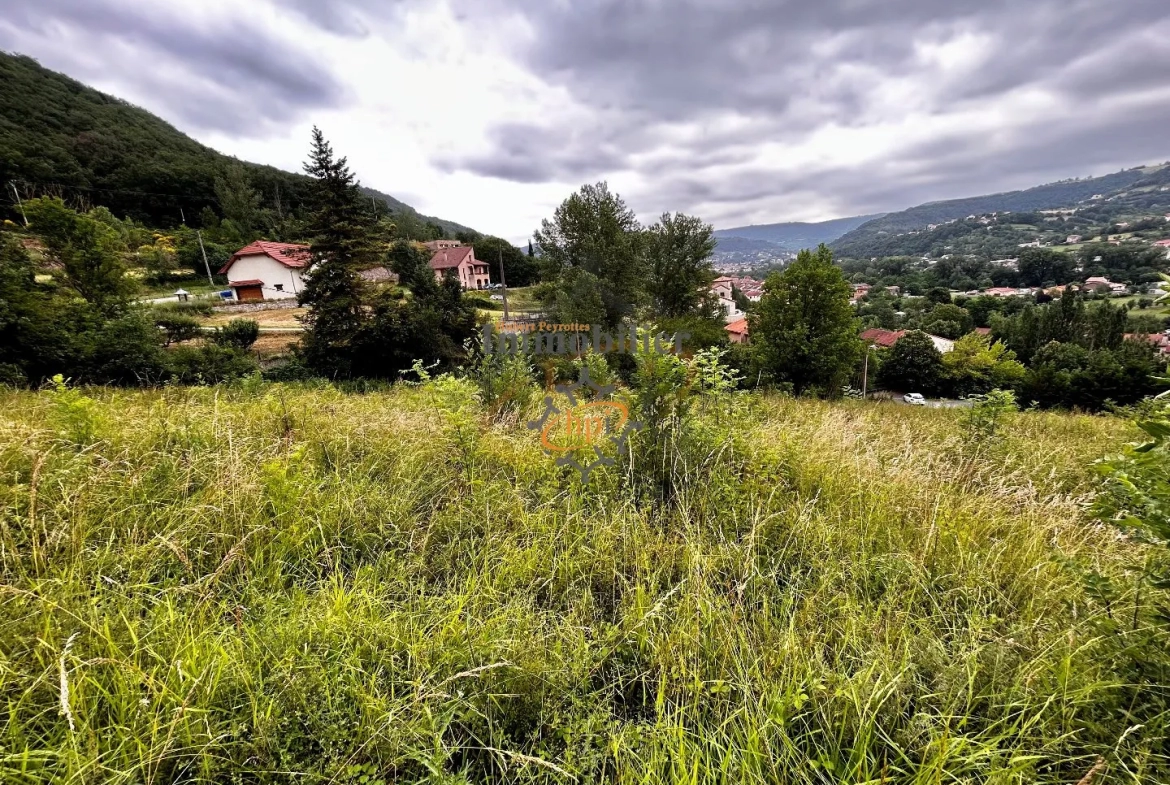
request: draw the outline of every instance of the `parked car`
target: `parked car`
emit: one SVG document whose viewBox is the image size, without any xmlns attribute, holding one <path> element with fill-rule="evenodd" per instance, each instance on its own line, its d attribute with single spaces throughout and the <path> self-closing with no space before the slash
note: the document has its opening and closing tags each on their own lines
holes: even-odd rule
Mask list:
<svg viewBox="0 0 1170 785">
<path fill-rule="evenodd" d="M 926 403 L 925 399 L 921 394 L 915 393 L 910 393 L 903 396 L 906 404 L 922 406 Z"/>
<path fill-rule="evenodd" d="M 490 295 L 490 299 L 493 301 L 501 301 L 503 300 L 503 296 L 501 295 Z"/>
</svg>

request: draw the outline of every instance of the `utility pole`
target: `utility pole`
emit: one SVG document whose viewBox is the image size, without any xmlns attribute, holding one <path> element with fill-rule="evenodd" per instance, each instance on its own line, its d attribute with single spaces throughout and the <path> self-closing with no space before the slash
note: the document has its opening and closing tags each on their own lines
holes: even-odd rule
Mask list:
<svg viewBox="0 0 1170 785">
<path fill-rule="evenodd" d="M 868 366 L 868 362 L 870 351 L 876 347 L 872 344 L 866 346 L 865 351 L 865 358 L 863 376 L 863 401 L 867 396 Z"/>
<path fill-rule="evenodd" d="M 209 283 L 214 288 L 214 282 L 203 243 L 200 230 L 197 230 L 197 236 L 205 266 Z"/>
<path fill-rule="evenodd" d="M 868 365 L 869 351 L 868 345 L 865 350 L 863 377 L 863 401 L 867 396 Z"/>
<path fill-rule="evenodd" d="M 183 210 L 180 206 L 181 221 L 182 225 L 186 226 L 185 215 Z"/>
<path fill-rule="evenodd" d="M 502 258 L 502 247 L 498 247 L 500 273 L 502 289 L 504 312 L 504 320 L 510 320 L 508 305 L 507 296 L 506 280 L 504 270 L 504 266 Z"/>
<path fill-rule="evenodd" d="M 10 185 L 13 191 L 23 218 L 26 229 L 29 225 L 27 217 L 23 209 L 23 205 L 20 198 L 19 194 L 14 183 L 10 182 Z"/>
</svg>

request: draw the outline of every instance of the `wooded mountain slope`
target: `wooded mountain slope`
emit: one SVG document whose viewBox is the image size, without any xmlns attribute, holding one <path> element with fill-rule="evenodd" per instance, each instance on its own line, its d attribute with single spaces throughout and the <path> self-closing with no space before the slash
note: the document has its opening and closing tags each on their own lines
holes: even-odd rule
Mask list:
<svg viewBox="0 0 1170 785">
<path fill-rule="evenodd" d="M 1161 191 L 1162 186 L 1170 185 L 1170 165 L 1139 167 L 1099 177 L 1061 181 L 1024 190 L 928 203 L 899 212 L 891 213 L 867 222 L 840 237 L 831 244 L 839 256 L 863 258 L 869 256 L 919 252 L 916 248 L 890 247 L 889 237 L 913 231 L 926 229 L 929 225 L 999 212 L 1023 213 L 1048 209 L 1068 208 L 1084 205 L 1109 208 L 1114 214 L 1121 215 L 1127 210 L 1151 210 L 1170 204 L 1170 191 Z"/>
<path fill-rule="evenodd" d="M 197 142 L 150 112 L 98 91 L 64 75 L 42 67 L 32 58 L 0 52 L 0 182 L 17 181 L 26 195 L 57 195 L 108 207 L 117 214 L 134 218 L 152 226 L 171 226 L 180 223 L 182 214 L 192 221 L 206 205 L 218 210 L 214 190 L 214 177 L 235 160 Z M 310 179 L 266 165 L 242 162 L 252 186 L 260 192 L 265 203 L 274 203 L 278 192 L 284 208 L 298 211 L 308 196 Z M 362 189 L 369 196 L 386 201 L 392 211 L 418 213 L 408 205 L 374 189 Z M 418 216 L 423 221 L 433 221 L 452 234 L 467 227 L 430 216 Z"/>
</svg>

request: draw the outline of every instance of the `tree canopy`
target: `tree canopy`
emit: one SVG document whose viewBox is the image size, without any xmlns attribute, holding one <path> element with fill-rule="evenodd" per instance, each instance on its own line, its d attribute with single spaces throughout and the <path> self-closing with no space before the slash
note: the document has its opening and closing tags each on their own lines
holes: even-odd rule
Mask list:
<svg viewBox="0 0 1170 785">
<path fill-rule="evenodd" d="M 848 379 L 861 353 L 862 345 L 858 335 L 858 322 L 850 305 L 851 289 L 826 246 L 822 245 L 815 251 L 801 251 L 794 262 L 783 272 L 771 274 L 765 282 L 764 292 L 755 312 L 749 315 L 750 334 L 761 367 L 774 381 L 790 385 L 796 394 L 814 390 L 831 396 L 838 394 Z"/>
</svg>

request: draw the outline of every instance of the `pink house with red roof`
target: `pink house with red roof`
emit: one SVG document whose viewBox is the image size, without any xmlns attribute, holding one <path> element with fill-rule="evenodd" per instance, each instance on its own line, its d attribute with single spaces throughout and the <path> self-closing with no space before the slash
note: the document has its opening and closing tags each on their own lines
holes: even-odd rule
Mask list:
<svg viewBox="0 0 1170 785">
<path fill-rule="evenodd" d="M 437 280 L 442 280 L 448 274 L 454 275 L 460 283 L 463 289 L 486 289 L 490 283 L 488 263 L 476 260 L 472 246 L 455 245 L 436 249 L 429 265 L 434 272 Z"/>
<path fill-rule="evenodd" d="M 310 258 L 309 246 L 263 241 L 257 241 L 237 251 L 219 272 L 228 276 L 229 285 L 238 301 L 282 300 L 295 298 L 303 288 L 303 275 Z"/>
</svg>

